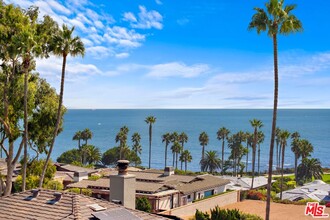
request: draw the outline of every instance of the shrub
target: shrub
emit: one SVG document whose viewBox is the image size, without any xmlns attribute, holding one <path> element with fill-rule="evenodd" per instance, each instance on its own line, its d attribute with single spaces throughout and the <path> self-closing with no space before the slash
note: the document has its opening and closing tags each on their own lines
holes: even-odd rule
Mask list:
<svg viewBox="0 0 330 220">
<path fill-rule="evenodd" d="M 210 220 L 210 218 L 209 214 L 205 212 L 204 214 L 203 212 L 198 210 L 199 209 L 196 209 L 195 216 L 195 220 Z"/>
<path fill-rule="evenodd" d="M 309 202 L 319 202 L 317 200 L 309 199 L 304 199 L 294 202 L 294 204 L 299 205 L 306 205 L 308 201 Z"/>
<path fill-rule="evenodd" d="M 151 210 L 151 205 L 149 201 L 146 197 L 138 197 L 140 198 L 136 198 L 136 209 L 147 212 L 149 212 L 150 214 Z"/>
<path fill-rule="evenodd" d="M 262 194 L 262 193 L 255 190 L 252 190 L 248 191 L 247 195 L 247 199 L 256 200 L 261 200 L 265 201 L 266 200 L 266 196 Z"/>
<path fill-rule="evenodd" d="M 50 180 L 45 186 L 46 189 L 59 190 L 63 190 L 64 187 L 62 183 L 58 181 L 54 180 Z"/>
<path fill-rule="evenodd" d="M 76 193 L 78 194 L 82 194 L 87 196 L 91 196 L 92 194 L 92 190 L 88 189 L 71 188 L 67 190 L 70 192 Z"/>
<path fill-rule="evenodd" d="M 241 214 L 241 220 L 262 220 L 264 219 L 259 216 L 254 214 L 243 214 L 245 213 Z"/>
</svg>

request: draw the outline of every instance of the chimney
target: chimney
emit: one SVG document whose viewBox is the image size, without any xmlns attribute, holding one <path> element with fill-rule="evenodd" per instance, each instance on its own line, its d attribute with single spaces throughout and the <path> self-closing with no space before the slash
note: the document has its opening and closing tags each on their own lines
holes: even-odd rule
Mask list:
<svg viewBox="0 0 330 220">
<path fill-rule="evenodd" d="M 80 172 L 76 171 L 75 173 L 74 171 L 74 182 L 79 182 L 84 179 L 88 179 L 88 173 L 86 172 Z"/>
<path fill-rule="evenodd" d="M 164 176 L 170 176 L 174 174 L 174 170 L 173 167 L 165 167 L 164 172 Z"/>
<path fill-rule="evenodd" d="M 127 169 L 129 164 L 129 160 L 119 160 L 117 163 L 118 170 L 118 174 L 116 175 L 110 175 L 110 201 L 116 203 L 116 204 L 120 204 L 127 208 L 134 209 L 135 209 L 135 205 L 136 183 L 135 175 L 129 174 L 127 173 Z"/>
</svg>

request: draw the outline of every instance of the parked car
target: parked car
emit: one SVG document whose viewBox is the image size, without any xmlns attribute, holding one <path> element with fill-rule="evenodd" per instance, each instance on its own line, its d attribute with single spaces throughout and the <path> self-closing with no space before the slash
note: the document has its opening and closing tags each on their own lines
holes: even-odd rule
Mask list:
<svg viewBox="0 0 330 220">
<path fill-rule="evenodd" d="M 326 207 L 330 207 L 330 202 L 328 202 L 327 204 L 326 202 Z"/>
</svg>

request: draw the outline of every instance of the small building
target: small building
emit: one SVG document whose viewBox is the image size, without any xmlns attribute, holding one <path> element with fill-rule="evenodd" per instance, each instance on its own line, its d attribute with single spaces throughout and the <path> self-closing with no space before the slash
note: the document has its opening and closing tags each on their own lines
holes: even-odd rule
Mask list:
<svg viewBox="0 0 330 220">
<path fill-rule="evenodd" d="M 227 176 L 223 176 L 219 178 L 224 178 L 230 180 L 230 184 L 227 185 L 228 189 L 235 190 L 250 190 L 251 188 L 252 182 L 252 178 L 248 177 L 237 177 Z M 256 189 L 267 186 L 268 182 L 268 178 L 263 176 L 255 176 L 254 179 L 253 189 Z M 275 182 L 275 180 L 272 180 L 272 182 Z"/>
<path fill-rule="evenodd" d="M 321 201 L 330 202 L 330 184 L 327 184 L 321 180 L 316 180 L 312 182 L 299 187 L 297 187 L 294 189 L 289 190 L 285 191 L 282 192 L 282 199 L 287 199 L 293 201 L 298 201 L 304 199 L 312 199 L 320 202 Z M 279 197 L 280 193 L 276 195 Z"/>
<path fill-rule="evenodd" d="M 135 176 L 136 181 L 135 188 L 135 197 L 147 197 L 152 206 L 152 212 L 160 212 L 166 210 L 168 210 L 191 203 L 195 200 L 202 199 L 209 196 L 221 193 L 226 191 L 226 187 L 231 181 L 221 178 L 219 178 L 209 174 L 196 176 L 176 175 L 168 168 L 163 171 L 158 170 L 130 171 L 129 173 Z M 93 197 L 106 199 L 109 200 L 111 196 L 111 178 L 109 181 L 109 177 L 104 177 L 95 181 L 91 180 L 83 180 L 79 182 L 67 185 L 67 187 L 70 188 L 91 189 Z M 117 171 L 111 171 L 108 175 L 112 177 L 117 175 Z"/>
<path fill-rule="evenodd" d="M 33 219 L 37 220 L 52 219 L 56 220 L 61 219 L 89 220 L 90 219 L 98 220 L 111 219 L 125 219 L 136 220 L 140 219 L 145 220 L 164 219 L 168 219 L 168 218 L 136 210 L 126 208 L 123 206 L 115 204 L 111 202 L 105 201 L 82 195 L 72 193 L 62 192 L 51 190 L 32 190 L 13 194 L 4 197 L 0 197 L 0 219 L 15 220 Z"/>
</svg>

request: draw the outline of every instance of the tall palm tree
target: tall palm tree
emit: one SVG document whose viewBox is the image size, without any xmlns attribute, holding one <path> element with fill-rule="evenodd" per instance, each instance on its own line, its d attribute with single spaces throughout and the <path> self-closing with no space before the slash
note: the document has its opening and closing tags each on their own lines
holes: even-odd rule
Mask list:
<svg viewBox="0 0 330 220">
<path fill-rule="evenodd" d="M 304 182 L 311 181 L 313 177 L 316 179 L 322 179 L 323 172 L 322 169 L 321 163 L 318 159 L 314 158 L 308 159 L 309 158 L 305 158 L 301 161 L 303 162 L 298 166 L 298 173 L 297 171 L 299 183 L 300 181 Z"/>
<path fill-rule="evenodd" d="M 207 151 L 205 157 L 200 162 L 201 167 L 203 171 L 210 171 L 208 172 L 213 173 L 218 169 L 220 169 L 221 165 L 221 160 L 218 155 L 217 151 Z"/>
<path fill-rule="evenodd" d="M 156 117 L 152 116 L 148 116 L 145 120 L 146 123 L 149 124 L 149 170 L 151 167 L 151 151 L 152 135 L 152 126 L 156 121 Z"/>
<path fill-rule="evenodd" d="M 165 167 L 167 167 L 167 152 L 168 146 L 171 141 L 171 134 L 167 132 L 168 133 L 163 134 L 162 136 L 162 140 L 163 144 L 165 141 Z"/>
<path fill-rule="evenodd" d="M 132 136 L 131 141 L 132 139 L 133 144 L 132 149 L 135 153 L 136 155 L 141 154 L 142 150 L 142 147 L 140 143 L 141 137 L 139 133 L 135 132 Z M 135 161 L 135 166 L 137 166 L 137 161 Z"/>
<path fill-rule="evenodd" d="M 287 140 L 290 136 L 290 133 L 286 130 L 282 130 L 280 136 L 280 141 L 282 152 L 281 169 L 281 177 L 280 194 L 280 199 L 282 200 L 283 183 L 284 166 L 285 147 L 287 146 Z"/>
<path fill-rule="evenodd" d="M 88 163 L 89 164 L 93 164 L 99 162 L 101 160 L 101 156 L 100 149 L 92 145 L 83 145 L 82 148 L 82 152 L 84 152 L 85 158 L 84 164 Z"/>
<path fill-rule="evenodd" d="M 175 158 L 176 152 L 175 149 L 174 151 L 175 147 L 173 147 L 174 143 L 179 141 L 178 136 L 179 138 L 179 134 L 177 132 L 173 132 L 170 137 L 172 144 L 173 144 L 171 148 L 173 156 L 172 167 L 174 167 L 175 163 Z"/>
<path fill-rule="evenodd" d="M 127 146 L 126 142 L 127 142 L 128 129 L 122 129 L 126 127 L 125 126 L 120 129 L 120 130 L 117 134 L 115 138 L 116 143 L 120 142 L 119 143 L 120 150 L 119 157 L 120 160 L 123 159 L 123 151 L 125 146 Z"/>
<path fill-rule="evenodd" d="M 263 132 L 262 131 L 258 131 L 258 144 L 257 142 L 258 146 L 258 176 L 260 176 L 260 147 L 261 143 L 262 143 L 264 142 L 265 136 Z"/>
<path fill-rule="evenodd" d="M 246 145 L 247 143 L 246 147 L 247 151 L 246 158 L 246 174 L 248 171 L 248 165 L 249 147 L 252 147 L 253 142 L 254 138 L 253 134 L 249 133 L 251 132 L 246 132 Z"/>
<path fill-rule="evenodd" d="M 93 134 L 90 129 L 87 128 L 85 129 L 81 132 L 81 139 L 85 141 L 85 145 L 89 144 L 88 143 L 88 140 L 92 139 L 93 135 Z"/>
<path fill-rule="evenodd" d="M 222 139 L 222 144 L 221 159 L 221 163 L 222 175 L 224 175 L 223 169 L 224 165 L 224 152 L 225 140 L 228 140 L 228 136 L 230 132 L 227 128 L 223 127 L 221 127 L 217 132 L 217 139 L 221 141 Z"/>
<path fill-rule="evenodd" d="M 262 121 L 257 119 L 254 119 L 250 120 L 250 122 L 251 125 L 254 129 L 252 150 L 252 178 L 251 189 L 253 189 L 254 181 L 255 169 L 256 151 L 256 146 L 258 142 L 258 129 L 259 129 L 264 126 L 263 125 Z"/>
<path fill-rule="evenodd" d="M 80 146 L 81 148 L 80 142 L 82 138 L 82 132 L 81 131 L 77 131 L 74 135 L 72 139 L 73 140 L 79 141 L 78 142 L 78 149 L 80 149 Z"/>
<path fill-rule="evenodd" d="M 189 151 L 188 150 L 184 150 L 180 156 L 180 161 L 185 163 L 185 172 L 187 172 L 187 165 L 188 161 L 189 163 L 192 161 L 192 157 Z"/>
<path fill-rule="evenodd" d="M 202 132 L 199 136 L 199 140 L 200 144 L 202 147 L 202 160 L 204 160 L 204 157 L 205 145 L 206 147 L 209 141 L 209 138 L 206 132 Z"/>
<path fill-rule="evenodd" d="M 297 179 L 297 171 L 298 161 L 301 156 L 301 149 L 299 144 L 300 140 L 299 142 L 300 134 L 297 132 L 295 132 L 291 134 L 292 141 L 291 144 L 291 150 L 294 154 L 295 158 L 294 164 L 295 176 L 296 181 Z"/>
<path fill-rule="evenodd" d="M 301 154 L 302 160 L 308 157 L 309 156 L 310 156 L 314 149 L 313 145 L 307 140 L 305 139 L 301 139 L 298 144 L 299 144 L 301 150 Z"/>
<path fill-rule="evenodd" d="M 174 154 L 175 156 L 175 169 L 177 169 L 178 155 L 182 150 L 181 151 L 182 147 L 178 141 L 175 141 L 172 146 L 171 149 L 173 153 L 173 162 L 174 160 Z"/>
<path fill-rule="evenodd" d="M 179 136 L 179 141 L 181 144 L 181 154 L 184 150 L 184 143 L 187 143 L 188 139 L 188 137 L 186 133 L 184 132 L 182 132 Z M 181 171 L 183 168 L 182 169 L 183 164 L 183 161 L 181 161 Z"/>
<path fill-rule="evenodd" d="M 57 32 L 59 33 L 55 33 L 53 39 L 53 52 L 56 56 L 60 56 L 63 58 L 62 67 L 61 83 L 59 100 L 57 112 L 57 118 L 56 122 L 52 141 L 50 145 L 49 149 L 45 163 L 42 173 L 40 177 L 39 186 L 41 188 L 43 183 L 46 170 L 55 142 L 56 137 L 58 134 L 59 127 L 62 115 L 63 114 L 62 109 L 64 89 L 65 73 L 66 64 L 67 56 L 70 55 L 74 57 L 79 56 L 84 56 L 85 52 L 84 44 L 79 37 L 73 37 L 72 35 L 75 27 L 69 28 L 64 23 L 61 29 Z"/>
<path fill-rule="evenodd" d="M 278 127 L 277 126 L 275 133 L 276 149 L 276 169 L 279 169 L 280 167 L 280 152 L 279 148 L 280 140 L 280 135 L 281 129 Z"/>
<path fill-rule="evenodd" d="M 280 34 L 286 35 L 303 30 L 301 21 L 295 17 L 292 12 L 296 7 L 296 5 L 284 5 L 284 0 L 270 0 L 265 4 L 266 10 L 259 8 L 254 8 L 256 12 L 253 16 L 251 21 L 249 24 L 249 30 L 256 29 L 258 34 L 264 31 L 268 30 L 268 36 L 273 39 L 274 65 L 274 98 L 273 113 L 272 128 L 270 145 L 269 164 L 267 191 L 267 195 L 266 214 L 265 219 L 269 220 L 270 208 L 272 174 L 273 160 L 273 155 L 275 135 L 276 125 L 277 112 L 278 96 L 278 56 L 277 39 L 277 35 Z"/>
</svg>

